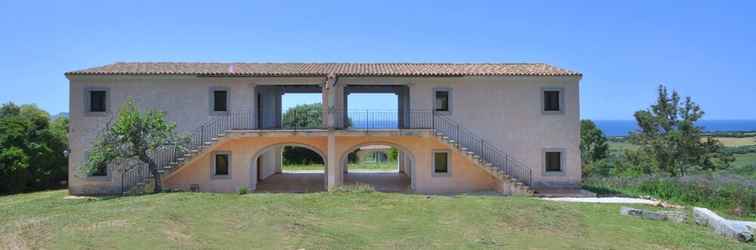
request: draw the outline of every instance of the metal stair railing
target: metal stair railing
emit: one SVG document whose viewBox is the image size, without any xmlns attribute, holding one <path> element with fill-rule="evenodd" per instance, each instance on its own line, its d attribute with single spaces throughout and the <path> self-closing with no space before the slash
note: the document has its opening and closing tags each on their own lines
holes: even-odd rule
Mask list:
<svg viewBox="0 0 756 250">
<path fill-rule="evenodd" d="M 443 134 L 468 151 L 472 152 L 504 173 L 528 185 L 532 184 L 532 174 L 531 170 L 502 150 L 465 128 L 459 123 L 447 117 L 436 115 L 434 111 L 422 110 L 414 110 L 408 111 L 403 118 L 403 122 L 399 122 L 399 115 L 397 111 L 347 111 L 333 111 L 337 120 L 334 127 L 342 129 L 362 129 L 366 130 L 377 129 L 432 129 Z M 189 132 L 187 144 L 182 147 L 178 145 L 165 145 L 150 153 L 151 158 L 154 159 L 159 171 L 165 173 L 174 169 L 182 163 L 182 158 L 203 151 L 228 130 L 235 130 L 258 129 L 257 124 L 253 122 L 254 112 L 229 112 L 223 115 L 212 118 Z M 143 182 L 151 176 L 147 164 L 135 164 L 122 173 L 122 192 L 126 192 L 132 187 Z M 321 118 L 316 120 L 290 124 L 271 129 L 291 129 L 295 130 L 324 128 Z M 311 114 L 303 114 L 293 113 L 289 119 L 300 117 L 312 117 Z"/>
<path fill-rule="evenodd" d="M 229 112 L 229 113 L 210 119 L 188 133 L 188 143 L 182 147 L 176 144 L 170 145 L 165 145 L 150 153 L 150 157 L 155 161 L 158 171 L 162 172 L 166 172 L 176 167 L 180 159 L 192 151 L 203 151 L 204 146 L 210 146 L 206 143 L 212 143 L 213 139 L 223 135 L 227 129 L 254 129 L 251 119 L 252 112 Z M 146 181 L 151 175 L 147 164 L 138 164 L 126 168 L 121 175 L 121 184 L 122 193 L 126 193 L 133 187 Z M 124 161 L 117 164 L 126 164 Z"/>
<path fill-rule="evenodd" d="M 488 163 L 505 174 L 529 186 L 532 186 L 532 170 L 519 161 L 510 156 L 510 155 L 471 131 L 465 128 L 459 123 L 447 117 L 434 114 L 433 128 L 459 145 L 460 149 L 463 148 L 477 155 L 482 160 Z"/>
</svg>

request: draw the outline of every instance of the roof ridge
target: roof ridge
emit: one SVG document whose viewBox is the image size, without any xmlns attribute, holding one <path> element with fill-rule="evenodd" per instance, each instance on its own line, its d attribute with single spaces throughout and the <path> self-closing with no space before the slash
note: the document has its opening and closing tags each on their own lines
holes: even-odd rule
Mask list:
<svg viewBox="0 0 756 250">
<path fill-rule="evenodd" d="M 66 72 L 65 75 L 192 75 L 215 76 L 316 76 L 332 74 L 347 76 L 581 76 L 580 73 L 543 63 L 451 63 L 429 62 L 415 63 L 411 62 L 379 63 L 364 63 L 360 62 L 344 63 L 308 63 L 258 62 L 252 63 L 246 62 L 116 62 L 112 64 Z"/>
<path fill-rule="evenodd" d="M 374 63 L 352 62 L 195 62 L 181 61 L 183 62 L 173 61 L 118 61 L 107 65 L 118 64 L 272 64 L 276 65 L 287 64 L 302 64 L 325 65 L 399 65 L 548 65 L 548 64 L 539 62 L 537 63 L 515 62 L 492 62 L 470 63 L 440 62 L 378 62 Z"/>
</svg>

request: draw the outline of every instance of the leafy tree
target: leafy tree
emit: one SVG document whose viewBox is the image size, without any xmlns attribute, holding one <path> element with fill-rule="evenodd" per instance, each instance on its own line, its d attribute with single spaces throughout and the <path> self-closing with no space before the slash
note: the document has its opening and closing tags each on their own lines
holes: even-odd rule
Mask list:
<svg viewBox="0 0 756 250">
<path fill-rule="evenodd" d="M 166 147 L 178 147 L 180 151 L 184 150 L 188 141 L 187 137 L 179 135 L 175 130 L 175 123 L 167 121 L 163 113 L 155 110 L 148 110 L 144 113 L 140 112 L 133 99 L 129 98 L 125 104 L 120 108 L 118 115 L 113 123 L 108 125 L 106 129 L 98 136 L 89 154 L 88 161 L 79 169 L 85 174 L 96 173 L 101 166 L 106 166 L 111 163 L 137 161 L 148 165 L 148 169 L 155 181 L 154 192 L 160 192 L 162 187 L 157 164 L 150 154 Z M 116 171 L 126 171 L 135 166 L 127 164 L 113 164 Z"/>
<path fill-rule="evenodd" d="M 299 165 L 320 164 L 324 164 L 323 160 L 319 154 L 309 149 L 303 147 L 297 146 L 286 146 L 283 148 L 282 157 L 285 165 Z"/>
<path fill-rule="evenodd" d="M 34 105 L 26 105 L 18 106 L 12 103 L 0 106 L 0 193 L 9 193 L 44 189 L 60 185 L 67 177 L 67 159 L 65 153 L 67 146 L 67 129 L 68 118 L 55 119 L 51 124 L 49 114 Z"/>
<path fill-rule="evenodd" d="M 607 158 L 609 149 L 606 136 L 604 134 L 596 125 L 592 120 L 581 120 L 581 145 L 580 143 L 581 157 L 584 164 Z"/>
<path fill-rule="evenodd" d="M 388 151 L 388 160 L 393 162 L 398 160 L 398 158 L 399 152 L 397 148 L 391 147 Z"/>
<path fill-rule="evenodd" d="M 283 114 L 282 119 L 282 124 L 284 128 L 317 128 L 322 127 L 322 109 L 323 107 L 321 103 L 314 103 L 312 104 L 305 104 L 297 105 L 289 109 Z"/>
<path fill-rule="evenodd" d="M 654 160 L 655 168 L 672 176 L 687 175 L 691 169 L 710 170 L 722 169 L 728 167 L 730 162 L 734 160 L 731 156 L 727 156 L 721 153 L 722 145 L 719 141 L 709 136 L 703 141 L 703 129 L 695 124 L 704 114 L 703 110 L 688 96 L 683 102 L 677 92 L 673 90 L 670 96 L 666 87 L 660 85 L 658 89 L 658 97 L 656 103 L 647 110 L 637 111 L 634 116 L 641 130 L 631 133 L 632 140 L 641 146 L 641 152 L 647 154 Z"/>
</svg>

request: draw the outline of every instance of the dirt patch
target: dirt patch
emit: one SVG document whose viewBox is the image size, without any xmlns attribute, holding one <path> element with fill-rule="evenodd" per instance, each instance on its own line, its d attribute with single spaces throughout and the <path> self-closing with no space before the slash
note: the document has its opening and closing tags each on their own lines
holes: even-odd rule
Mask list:
<svg viewBox="0 0 756 250">
<path fill-rule="evenodd" d="M 31 249 L 25 240 L 17 234 L 13 233 L 15 234 L 10 234 L 0 235 L 0 249 L 15 250 L 20 250 Z"/>
</svg>

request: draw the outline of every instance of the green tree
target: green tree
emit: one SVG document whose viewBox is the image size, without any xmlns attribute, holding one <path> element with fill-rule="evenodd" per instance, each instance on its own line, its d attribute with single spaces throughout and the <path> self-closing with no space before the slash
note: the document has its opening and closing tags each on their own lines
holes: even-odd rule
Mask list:
<svg viewBox="0 0 756 250">
<path fill-rule="evenodd" d="M 65 153 L 67 146 L 67 118 L 60 118 L 51 122 L 49 114 L 34 105 L 26 105 L 18 106 L 12 103 L 0 106 L 0 193 L 9 193 L 44 189 L 57 186 L 67 178 L 67 159 Z"/>
<path fill-rule="evenodd" d="M 580 143 L 581 157 L 584 163 L 589 163 L 607 158 L 609 149 L 606 136 L 604 134 L 596 125 L 592 120 L 581 120 L 581 145 Z"/>
<path fill-rule="evenodd" d="M 85 174 L 91 174 L 97 171 L 102 166 L 117 162 L 127 162 L 135 160 L 148 165 L 149 171 L 154 179 L 154 192 L 162 192 L 162 186 L 157 164 L 150 154 L 166 147 L 176 147 L 183 152 L 188 141 L 187 137 L 179 135 L 175 130 L 175 123 L 167 121 L 163 113 L 155 110 L 148 110 L 144 112 L 140 112 L 133 99 L 129 98 L 125 104 L 121 107 L 114 122 L 108 125 L 104 131 L 98 136 L 89 154 L 88 161 L 79 169 Z M 121 171 L 126 171 L 135 166 L 127 164 L 114 164 L 114 170 Z"/>
<path fill-rule="evenodd" d="M 704 140 L 703 128 L 695 125 L 697 121 L 703 117 L 704 113 L 700 106 L 687 96 L 683 102 L 677 92 L 673 90 L 671 96 L 665 86 L 660 85 L 658 89 L 658 95 L 656 103 L 647 110 L 637 111 L 634 115 L 640 129 L 630 135 L 632 140 L 641 146 L 641 151 L 654 159 L 655 168 L 672 176 L 680 176 L 688 174 L 690 170 L 713 170 L 727 168 L 734 159 L 721 153 L 722 145 L 719 141 L 709 136 Z"/>
<path fill-rule="evenodd" d="M 388 151 L 388 160 L 392 162 L 394 162 L 398 160 L 398 158 L 399 152 L 397 148 L 391 147 Z"/>
<path fill-rule="evenodd" d="M 288 109 L 283 115 L 282 120 L 282 124 L 284 128 L 318 128 L 323 126 L 322 117 L 322 111 L 323 106 L 319 103 L 314 103 L 312 104 L 300 104 Z"/>
<path fill-rule="evenodd" d="M 608 157 L 608 146 L 607 139 L 603 132 L 597 127 L 593 121 L 589 120 L 581 120 L 581 126 L 580 130 L 581 136 L 581 141 L 580 145 L 582 164 L 582 170 L 583 176 L 590 176 L 594 174 L 603 175 L 609 172 L 607 168 L 609 166 L 608 161 L 604 160 Z"/>
</svg>

